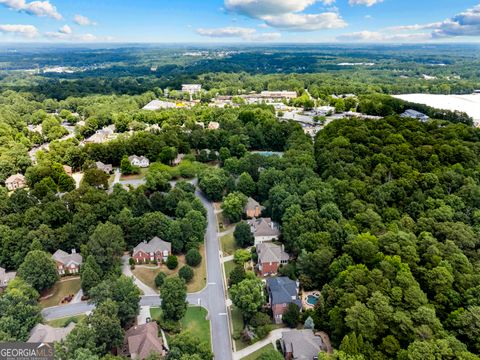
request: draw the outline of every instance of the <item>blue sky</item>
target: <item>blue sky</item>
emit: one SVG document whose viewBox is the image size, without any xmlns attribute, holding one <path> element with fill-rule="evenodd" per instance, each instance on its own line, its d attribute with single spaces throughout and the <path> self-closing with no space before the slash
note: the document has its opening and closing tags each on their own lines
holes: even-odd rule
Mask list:
<svg viewBox="0 0 480 360">
<path fill-rule="evenodd" d="M 171 0 L 74 0 L 0 0 L 0 42 L 24 41 L 37 42 L 131 42 L 166 43 L 195 42 L 290 42 L 295 43 L 318 42 L 373 42 L 480 41 L 480 0 Z"/>
</svg>

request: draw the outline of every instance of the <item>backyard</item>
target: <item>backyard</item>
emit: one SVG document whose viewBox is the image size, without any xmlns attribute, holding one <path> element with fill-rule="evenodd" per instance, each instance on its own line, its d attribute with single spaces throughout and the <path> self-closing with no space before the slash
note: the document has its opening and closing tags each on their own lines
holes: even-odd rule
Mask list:
<svg viewBox="0 0 480 360">
<path fill-rule="evenodd" d="M 195 307 L 189 306 L 184 317 L 181 321 L 182 331 L 187 331 L 199 338 L 203 342 L 211 344 L 210 333 L 210 322 L 206 318 L 208 314 L 204 308 L 200 307 Z M 162 311 L 161 308 L 151 308 L 150 312 L 152 319 L 159 321 L 162 315 Z"/>
<path fill-rule="evenodd" d="M 132 272 L 137 278 L 148 286 L 158 292 L 158 291 L 155 285 L 155 277 L 160 272 L 164 272 L 167 276 L 167 277 L 176 275 L 181 267 L 185 266 L 185 256 L 183 255 L 178 256 L 178 265 L 176 269 L 172 270 L 168 269 L 166 265 L 163 264 L 159 266 L 151 265 L 137 265 Z M 187 291 L 190 293 L 196 292 L 202 290 L 206 285 L 206 272 L 205 249 L 203 245 L 199 250 L 202 257 L 202 262 L 198 267 L 194 267 L 194 276 L 191 282 L 187 284 Z"/>
<path fill-rule="evenodd" d="M 148 168 L 140 168 L 140 170 L 139 174 L 125 175 L 121 175 L 120 180 L 121 181 L 136 180 L 143 179 L 146 175 L 148 171 Z"/>
<path fill-rule="evenodd" d="M 42 298 L 40 300 L 40 306 L 43 308 L 61 305 L 60 303 L 63 298 L 69 295 L 74 295 L 80 290 L 81 284 L 79 277 L 66 277 L 55 283 L 53 287 L 42 294 Z"/>
</svg>

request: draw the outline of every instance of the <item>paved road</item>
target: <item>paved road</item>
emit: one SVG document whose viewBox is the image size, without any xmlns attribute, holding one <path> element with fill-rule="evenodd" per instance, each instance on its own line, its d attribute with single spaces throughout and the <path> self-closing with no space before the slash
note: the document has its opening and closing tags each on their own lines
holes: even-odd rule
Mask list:
<svg viewBox="0 0 480 360">
<path fill-rule="evenodd" d="M 208 318 L 211 323 L 211 335 L 213 352 L 216 360 L 232 360 L 232 349 L 228 315 L 226 304 L 223 271 L 220 256 L 220 248 L 219 239 L 217 235 L 217 222 L 213 205 L 200 191 L 196 191 L 196 196 L 200 199 L 207 210 L 207 216 L 208 224 L 205 238 L 207 269 L 207 286 L 200 292 L 188 294 L 186 299 L 190 305 L 202 306 L 208 310 Z M 93 310 L 94 306 L 84 302 L 71 304 L 43 309 L 42 314 L 46 320 L 50 320 L 72 316 L 88 312 Z M 141 297 L 140 306 L 161 306 L 161 300 L 159 294 L 146 294 Z M 191 182 L 196 185 L 196 180 Z"/>
<path fill-rule="evenodd" d="M 197 191 L 196 196 L 200 199 L 207 210 L 207 215 L 208 223 L 205 240 L 206 246 L 207 268 L 207 287 L 198 294 L 198 298 L 202 300 L 202 305 L 208 310 L 211 323 L 211 329 L 212 343 L 215 359 L 220 360 L 232 360 L 232 350 L 228 314 L 226 303 L 223 272 L 220 257 L 220 246 L 217 234 L 217 223 L 213 205 L 201 192 Z"/>
</svg>

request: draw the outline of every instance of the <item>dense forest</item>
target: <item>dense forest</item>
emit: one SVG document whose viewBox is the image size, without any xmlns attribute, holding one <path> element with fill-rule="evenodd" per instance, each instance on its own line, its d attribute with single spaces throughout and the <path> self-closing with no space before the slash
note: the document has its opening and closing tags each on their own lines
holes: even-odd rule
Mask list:
<svg viewBox="0 0 480 360">
<path fill-rule="evenodd" d="M 40 52 L 38 66 L 87 66 L 79 73 L 26 75 L 18 72 L 33 55 L 25 50 L 0 60 L 6 69 L 0 80 L 0 184 L 17 171 L 25 175 L 27 188 L 11 192 L 0 186 L 0 266 L 19 275 L 0 296 L 0 340 L 25 340 L 32 327 L 42 320 L 37 301 L 42 292 L 58 280 L 49 255 L 56 250 L 79 249 L 86 260 L 81 274 L 83 289 L 97 307 L 90 318 L 80 323 L 58 350 L 64 359 L 109 358 L 110 350 L 119 345 L 125 330 L 138 312 L 140 294 L 131 280 L 120 275 L 121 255 L 141 242 L 157 235 L 171 243 L 174 255 L 199 251 L 206 228 L 205 208 L 194 195 L 195 187 L 184 180 L 198 178 L 199 188 L 213 201 L 223 202 L 224 211 L 240 219 L 244 201 L 249 195 L 265 206 L 264 215 L 281 224 L 281 241 L 294 259 L 280 269 L 281 274 L 299 281 L 303 290 L 317 290 L 321 295 L 317 305 L 294 319 L 304 321 L 311 317 L 317 330 L 328 332 L 336 352 L 323 359 L 382 360 L 477 359 L 480 352 L 480 240 L 480 130 L 472 128 L 472 119 L 462 113 L 442 111 L 393 99 L 388 94 L 402 92 L 468 93 L 479 87 L 475 49 L 467 46 L 439 55 L 443 48 L 432 47 L 415 57 L 409 47 L 404 54 L 393 56 L 397 49 L 356 48 L 342 53 L 337 49 L 243 49 L 226 57 L 211 49 L 207 59 L 178 59 L 179 50 L 164 50 L 161 62 L 156 49 L 98 51 L 94 49 L 77 50 L 78 56 L 91 59 L 82 63 L 66 52 L 56 52 L 57 63 L 48 61 L 51 52 Z M 203 105 L 214 95 L 265 90 L 296 90 L 301 97 L 308 92 L 318 103 L 336 105 L 333 94 L 355 93 L 354 105 L 361 113 L 382 116 L 378 121 L 359 118 L 338 119 L 327 125 L 312 140 L 298 123 L 278 120 L 273 106 L 251 105 L 220 109 Z M 158 279 L 158 283 L 173 302 L 180 301 L 178 311 L 166 312 L 162 326 L 173 331 L 170 360 L 193 358 L 212 359 L 209 347 L 177 327 L 186 310 L 184 278 Z M 200 81 L 206 90 L 196 107 L 149 112 L 140 109 L 149 102 L 165 95 L 163 88 L 177 89 L 183 81 Z M 145 183 L 134 189 L 110 184 L 111 176 L 96 168 L 97 160 L 126 170 L 125 158 L 131 155 L 146 156 L 153 163 L 145 176 Z M 84 139 L 112 123 L 119 135 L 113 140 L 97 144 L 82 144 Z M 258 292 L 259 307 L 244 316 L 245 323 L 255 327 L 260 321 L 266 296 Z M 398 116 L 408 107 L 427 113 L 432 119 L 425 123 Z M 258 289 L 256 282 L 240 271 L 238 286 L 232 289 L 234 296 L 244 289 Z M 355 62 L 373 61 L 375 66 L 360 68 L 338 66 L 342 61 Z M 78 188 L 63 166 L 85 173 Z M 171 166 L 177 154 L 187 154 L 179 167 Z M 47 143 L 49 147 L 36 153 L 35 162 L 28 152 Z M 281 156 L 262 156 L 256 150 L 279 152 Z M 219 130 L 208 130 L 210 122 L 219 122 Z M 67 126 L 76 128 L 73 136 L 67 138 Z M 419 79 L 426 72 L 436 80 Z M 137 67 L 130 64 L 143 58 Z"/>
</svg>

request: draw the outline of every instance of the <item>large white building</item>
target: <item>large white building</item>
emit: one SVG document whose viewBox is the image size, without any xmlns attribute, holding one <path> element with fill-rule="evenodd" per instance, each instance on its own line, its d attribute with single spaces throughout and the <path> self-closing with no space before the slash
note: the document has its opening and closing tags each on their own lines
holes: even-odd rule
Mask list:
<svg viewBox="0 0 480 360">
<path fill-rule="evenodd" d="M 182 92 L 184 92 L 188 93 L 192 95 L 199 93 L 202 89 L 202 85 L 200 84 L 183 84 L 182 87 Z"/>
</svg>

